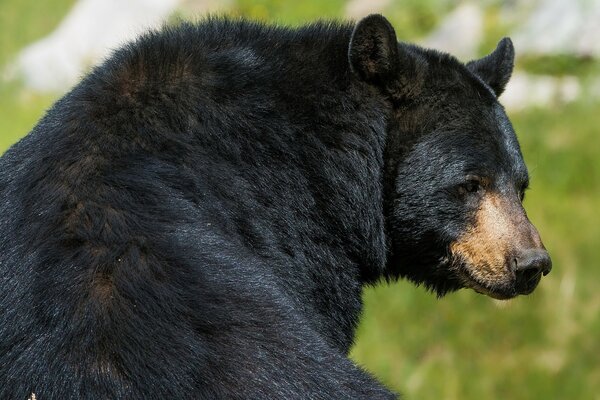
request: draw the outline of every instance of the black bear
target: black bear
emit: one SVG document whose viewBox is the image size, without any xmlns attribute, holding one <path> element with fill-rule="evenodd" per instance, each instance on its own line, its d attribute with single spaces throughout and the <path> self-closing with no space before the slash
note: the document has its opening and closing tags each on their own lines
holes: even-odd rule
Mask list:
<svg viewBox="0 0 600 400">
<path fill-rule="evenodd" d="M 490 56 L 463 65 L 450 55 L 399 42 L 389 21 L 375 14 L 355 24 L 318 23 L 294 29 L 220 17 L 150 33 L 117 51 L 49 110 L 32 132 L 1 157 L 0 166 L 0 399 L 219 399 L 392 399 L 394 394 L 346 358 L 360 314 L 362 288 L 383 279 L 407 278 L 441 295 L 466 286 L 500 299 L 530 293 L 551 267 L 549 256 L 520 204 L 529 179 L 513 129 L 497 99 L 511 75 L 514 53 L 510 40 L 504 38 Z"/>
</svg>

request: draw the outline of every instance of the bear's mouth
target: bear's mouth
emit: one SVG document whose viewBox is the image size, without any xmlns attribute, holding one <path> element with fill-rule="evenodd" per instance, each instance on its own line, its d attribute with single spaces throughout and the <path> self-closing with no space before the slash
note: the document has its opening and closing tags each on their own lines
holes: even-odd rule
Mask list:
<svg viewBox="0 0 600 400">
<path fill-rule="evenodd" d="M 458 272 L 459 277 L 465 287 L 472 289 L 478 293 L 483 294 L 495 299 L 501 300 L 505 300 L 513 298 L 521 294 L 529 294 L 519 290 L 514 282 L 499 281 L 497 282 L 485 282 L 475 277 L 466 266 L 462 265 Z M 529 292 L 533 291 L 534 286 Z"/>
</svg>

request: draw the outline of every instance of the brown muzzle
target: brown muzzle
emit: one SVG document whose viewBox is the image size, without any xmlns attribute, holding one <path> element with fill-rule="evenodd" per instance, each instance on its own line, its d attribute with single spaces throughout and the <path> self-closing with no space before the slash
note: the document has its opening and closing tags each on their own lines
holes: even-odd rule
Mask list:
<svg viewBox="0 0 600 400">
<path fill-rule="evenodd" d="M 509 298 L 521 294 L 530 294 L 540 281 L 542 275 L 546 275 L 551 269 L 551 259 L 543 245 L 538 232 L 529 220 L 517 196 L 506 197 L 497 193 L 488 193 L 483 198 L 475 216 L 474 223 L 450 248 L 453 258 L 458 259 L 460 266 L 458 271 L 466 286 L 496 298 Z"/>
</svg>

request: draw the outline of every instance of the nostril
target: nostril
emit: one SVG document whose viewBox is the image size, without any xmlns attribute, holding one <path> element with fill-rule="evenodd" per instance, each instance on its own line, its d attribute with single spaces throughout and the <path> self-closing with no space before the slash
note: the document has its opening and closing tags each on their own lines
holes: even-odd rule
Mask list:
<svg viewBox="0 0 600 400">
<path fill-rule="evenodd" d="M 524 251 L 518 256 L 515 259 L 516 263 L 516 267 L 515 269 L 517 272 L 528 271 L 536 273 L 541 273 L 545 276 L 549 273 L 552 267 L 552 263 L 549 255 L 546 250 L 534 249 Z"/>
<path fill-rule="evenodd" d="M 544 263 L 544 267 L 542 268 L 542 272 L 544 276 L 548 275 L 552 268 L 552 261 L 548 253 L 546 251 L 546 257 Z"/>
<path fill-rule="evenodd" d="M 545 269 L 541 272 L 543 272 L 543 276 L 545 276 L 549 274 L 552 269 L 552 265 L 550 260 L 550 265 Z"/>
</svg>

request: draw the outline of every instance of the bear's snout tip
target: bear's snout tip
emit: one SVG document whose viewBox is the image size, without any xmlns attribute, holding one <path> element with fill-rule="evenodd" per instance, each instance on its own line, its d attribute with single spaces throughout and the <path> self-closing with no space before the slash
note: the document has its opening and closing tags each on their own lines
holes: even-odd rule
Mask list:
<svg viewBox="0 0 600 400">
<path fill-rule="evenodd" d="M 515 270 L 517 274 L 524 271 L 533 270 L 546 276 L 552 270 L 552 261 L 547 251 L 543 249 L 530 249 L 521 252 L 515 259 Z"/>
<path fill-rule="evenodd" d="M 552 270 L 552 261 L 547 251 L 543 249 L 530 249 L 521 252 L 514 260 L 514 265 L 518 290 L 522 294 L 528 294 L 532 292 L 540 281 L 542 275 L 545 276 Z"/>
</svg>

